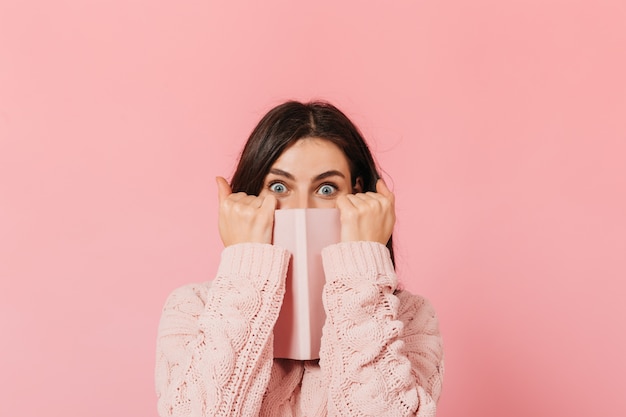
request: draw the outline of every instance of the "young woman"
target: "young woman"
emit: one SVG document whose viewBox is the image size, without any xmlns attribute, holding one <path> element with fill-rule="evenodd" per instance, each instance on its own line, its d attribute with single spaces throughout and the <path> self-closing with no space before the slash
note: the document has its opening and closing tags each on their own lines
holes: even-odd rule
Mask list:
<svg viewBox="0 0 626 417">
<path fill-rule="evenodd" d="M 381 179 L 369 150 L 356 126 L 334 106 L 321 102 L 306 103 L 286 102 L 266 114 L 249 137 L 230 185 L 218 176 L 219 230 L 224 247 L 215 280 L 207 283 L 187 285 L 172 292 L 165 305 L 158 332 L 156 376 L 159 415 L 168 416 L 435 416 L 443 375 L 442 343 L 434 310 L 424 298 L 399 289 L 393 263 L 392 232 L 395 223 L 394 196 Z M 285 249 L 270 244 L 275 209 L 335 207 L 340 211 L 341 242 L 325 248 L 322 254 L 326 282 L 322 299 L 326 315 L 319 361 L 302 361 L 273 358 L 273 329 L 282 303 L 290 254 Z"/>
</svg>

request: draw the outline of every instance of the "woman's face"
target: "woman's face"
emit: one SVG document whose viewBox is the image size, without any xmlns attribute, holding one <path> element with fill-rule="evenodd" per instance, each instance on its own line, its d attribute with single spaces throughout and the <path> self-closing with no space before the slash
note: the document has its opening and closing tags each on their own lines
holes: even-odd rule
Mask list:
<svg viewBox="0 0 626 417">
<path fill-rule="evenodd" d="M 331 142 L 321 138 L 303 138 L 286 148 L 274 163 L 264 181 L 263 188 L 259 195 L 263 196 L 273 194 L 277 199 L 279 209 L 296 208 L 334 208 L 336 199 L 340 195 L 358 192 L 359 184 L 353 189 L 348 160 L 341 149 Z"/>
</svg>

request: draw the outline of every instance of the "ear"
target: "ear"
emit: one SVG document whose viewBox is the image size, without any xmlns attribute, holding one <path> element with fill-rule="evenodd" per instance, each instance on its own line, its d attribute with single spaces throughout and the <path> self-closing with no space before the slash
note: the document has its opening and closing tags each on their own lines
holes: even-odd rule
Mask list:
<svg viewBox="0 0 626 417">
<path fill-rule="evenodd" d="M 352 188 L 352 192 L 353 194 L 358 193 L 362 193 L 363 191 L 363 182 L 361 177 L 357 177 L 355 183 Z"/>
</svg>

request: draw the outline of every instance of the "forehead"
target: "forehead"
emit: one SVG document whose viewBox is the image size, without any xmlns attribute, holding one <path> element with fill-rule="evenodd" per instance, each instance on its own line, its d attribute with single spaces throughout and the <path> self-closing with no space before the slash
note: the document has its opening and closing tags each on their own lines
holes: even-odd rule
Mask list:
<svg viewBox="0 0 626 417">
<path fill-rule="evenodd" d="M 311 173 L 314 174 L 328 170 L 338 170 L 349 173 L 349 162 L 343 151 L 335 144 L 329 140 L 322 138 L 315 137 L 300 139 L 285 149 L 272 166 L 272 168 L 279 168 L 289 172 L 296 171 L 319 171 Z"/>
</svg>

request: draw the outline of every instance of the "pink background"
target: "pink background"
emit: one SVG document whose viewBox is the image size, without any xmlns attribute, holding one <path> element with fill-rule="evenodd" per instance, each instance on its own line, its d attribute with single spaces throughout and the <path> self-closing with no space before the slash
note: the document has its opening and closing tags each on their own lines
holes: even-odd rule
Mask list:
<svg viewBox="0 0 626 417">
<path fill-rule="evenodd" d="M 263 112 L 286 98 L 327 98 L 343 108 L 363 129 L 398 196 L 397 242 L 399 273 L 405 286 L 428 297 L 439 311 L 448 367 L 438 416 L 625 416 L 626 320 L 626 5 L 625 1 L 513 0 L 359 2 L 323 1 L 219 2 L 215 1 L 95 0 L 34 1 L 0 0 L 0 391 L 2 416 L 155 416 L 153 369 L 156 328 L 165 296 L 180 284 L 210 279 L 216 269 L 221 245 L 216 229 L 215 175 L 230 175 L 242 143 Z"/>
</svg>

